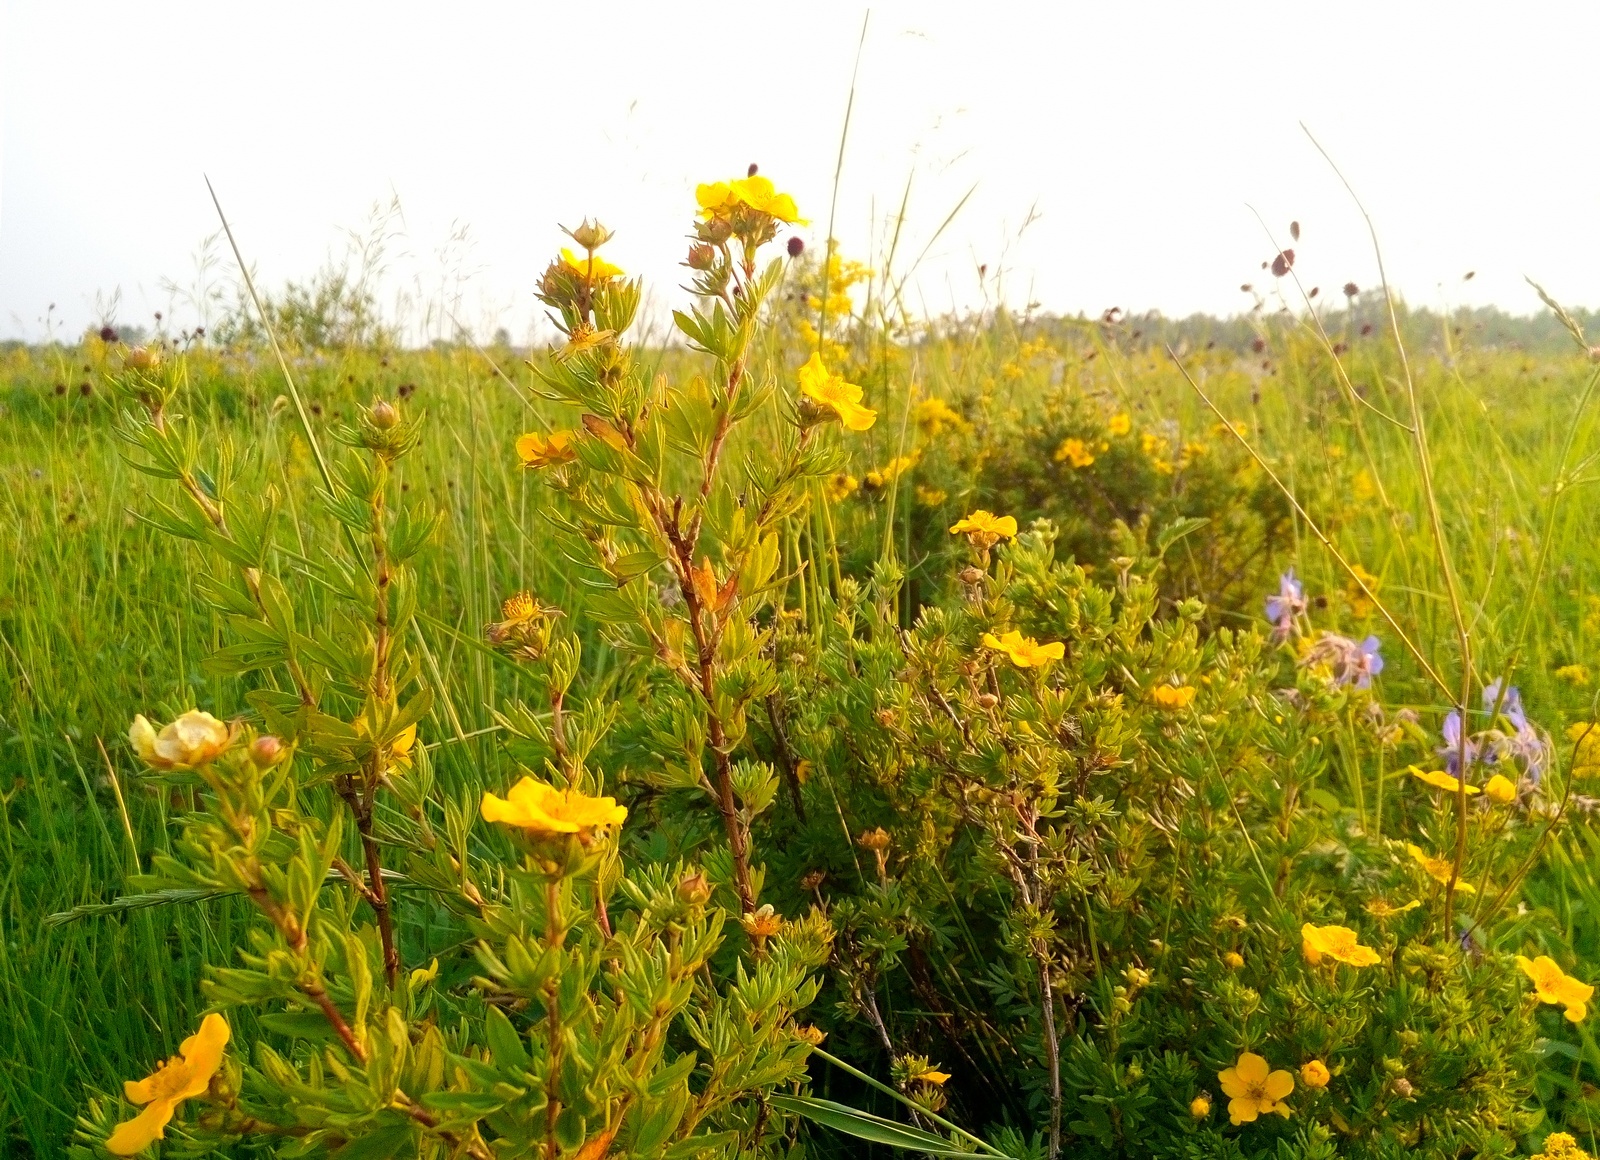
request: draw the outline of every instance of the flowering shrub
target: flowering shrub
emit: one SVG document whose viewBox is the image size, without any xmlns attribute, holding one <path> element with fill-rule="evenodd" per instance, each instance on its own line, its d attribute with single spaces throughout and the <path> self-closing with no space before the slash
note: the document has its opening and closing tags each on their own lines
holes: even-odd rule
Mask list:
<svg viewBox="0 0 1600 1160">
<path fill-rule="evenodd" d="M 566 563 L 582 602 L 561 610 L 530 591 L 508 595 L 484 645 L 532 692 L 490 706 L 518 776 L 508 784 L 440 785 L 428 733 L 453 721 L 418 641 L 414 575 L 438 517 L 394 485 L 425 417 L 379 398 L 342 429 L 337 461 L 310 438 L 332 534 L 314 550 L 288 547 L 276 530 L 277 495 L 236 488 L 228 449 L 200 447 L 180 414 L 181 365 L 130 355 L 117 383 L 130 457 L 177 492 L 147 520 L 204 548 L 214 565 L 195 581 L 234 632 L 209 663 L 248 682 L 250 715 L 226 722 L 194 707 L 162 723 L 135 716 L 128 740 L 152 784 L 189 803 L 176 840 L 136 882 L 149 903 L 242 896 L 256 916 L 247 939 L 207 974 L 210 1014 L 150 1076 L 87 1102 L 77 1154 L 246 1147 L 292 1156 L 542 1157 L 802 1155 L 816 1123 L 877 1143 L 940 1155 L 1235 1157 L 1509 1154 L 1536 1125 L 1531 1086 L 1542 1036 L 1586 1020 L 1592 989 L 1517 908 L 1523 880 L 1568 809 L 1571 775 L 1506 680 L 1437 722 L 1382 701 L 1387 637 L 1353 631 L 1292 574 L 1265 574 L 1288 507 L 1247 458 L 1146 426 L 1084 394 L 1043 394 L 1039 415 L 916 401 L 921 446 L 899 446 L 858 480 L 846 465 L 880 426 L 877 401 L 836 360 L 824 322 L 806 359 L 768 368 L 754 353 L 785 285 L 785 260 L 762 257 L 798 209 L 757 174 L 702 187 L 687 262 L 695 304 L 674 316 L 703 369 L 677 381 L 647 372 L 627 342 L 641 288 L 601 254 L 609 231 L 585 221 L 538 282 L 563 338 L 534 368 L 556 424 L 505 434 L 504 451 L 546 487 L 537 533 Z M 897 493 L 913 477 L 930 513 L 975 494 L 996 501 L 918 522 L 929 552 L 917 595 L 893 536 L 835 555 L 833 511 Z M 813 1095 L 812 1058 L 837 1064 L 845 1091 L 896 1099 L 894 1119 Z M 1242 629 L 1217 627 L 1198 591 L 1244 607 L 1266 617 Z M 1354 568 L 1348 609 L 1358 621 L 1377 610 L 1376 583 Z M 1176 563 L 1167 549 L 1207 527 L 1203 549 Z M 856 276 L 828 265 L 823 303 Z"/>
</svg>

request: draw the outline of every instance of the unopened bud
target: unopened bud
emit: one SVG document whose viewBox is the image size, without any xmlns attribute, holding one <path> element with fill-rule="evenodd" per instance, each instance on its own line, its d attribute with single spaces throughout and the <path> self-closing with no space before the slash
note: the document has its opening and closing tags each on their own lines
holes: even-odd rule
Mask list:
<svg viewBox="0 0 1600 1160">
<path fill-rule="evenodd" d="M 682 878 L 677 887 L 677 895 L 682 902 L 695 907 L 704 905 L 711 897 L 710 885 L 704 874 L 697 871 Z"/>
<path fill-rule="evenodd" d="M 1414 1094 L 1414 1086 L 1405 1076 L 1401 1076 L 1394 1079 L 1390 1085 L 1395 1094 L 1403 1098 L 1411 1098 Z"/>
<path fill-rule="evenodd" d="M 732 223 L 723 217 L 714 217 L 706 221 L 699 223 L 697 231 L 701 240 L 716 244 L 726 241 L 732 234 Z"/>
<path fill-rule="evenodd" d="M 285 755 L 285 744 L 276 736 L 266 734 L 257 737 L 251 744 L 248 751 L 249 758 L 257 767 L 265 769 L 274 765 Z"/>
<path fill-rule="evenodd" d="M 958 577 L 963 584 L 970 586 L 974 586 L 982 582 L 986 575 L 983 570 L 971 565 L 965 567 L 958 573 Z"/>
<path fill-rule="evenodd" d="M 140 372 L 148 372 L 157 369 L 161 363 L 161 354 L 159 350 L 142 346 L 137 346 L 128 350 L 123 357 L 124 368 Z"/>
<path fill-rule="evenodd" d="M 983 693 L 977 698 L 979 706 L 987 710 L 995 708 L 1000 703 L 1000 698 L 992 693 Z"/>
<path fill-rule="evenodd" d="M 865 831 L 857 838 L 858 844 L 864 848 L 877 851 L 887 849 L 891 842 L 891 837 L 881 826 L 871 830 Z"/>
<path fill-rule="evenodd" d="M 717 251 L 712 245 L 704 243 L 697 243 L 690 246 L 686 261 L 686 265 L 693 269 L 702 271 L 709 270 L 715 265 Z"/>
<path fill-rule="evenodd" d="M 587 250 L 593 251 L 601 246 L 613 236 L 611 232 L 598 221 L 592 222 L 586 219 L 579 227 L 571 231 L 570 235 L 577 244 Z"/>
<path fill-rule="evenodd" d="M 376 400 L 368 410 L 368 418 L 373 426 L 381 430 L 391 429 L 399 422 L 400 416 L 396 406 L 384 400 Z"/>
</svg>

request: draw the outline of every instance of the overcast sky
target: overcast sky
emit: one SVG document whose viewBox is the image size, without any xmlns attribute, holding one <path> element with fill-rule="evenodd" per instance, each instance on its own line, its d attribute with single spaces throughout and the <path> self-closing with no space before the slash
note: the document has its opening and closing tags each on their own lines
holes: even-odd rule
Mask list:
<svg viewBox="0 0 1600 1160">
<path fill-rule="evenodd" d="M 161 308 L 192 325 L 192 309 L 161 284 L 195 289 L 195 251 L 217 224 L 201 175 L 210 174 L 246 252 L 269 286 L 312 272 L 377 202 L 399 197 L 386 294 L 407 289 L 415 302 L 450 300 L 464 324 L 525 335 L 537 313 L 530 288 L 566 225 L 594 213 L 619 232 L 607 255 L 672 298 L 696 181 L 739 176 L 752 161 L 798 199 L 812 244 L 825 239 L 838 142 L 865 9 L 862 5 L 437 3 L 0 0 L 0 336 L 42 337 L 47 305 L 71 334 L 120 288 L 119 321 L 139 323 Z M 1298 126 L 1303 120 L 1339 162 L 1377 220 L 1392 280 L 1413 303 L 1536 308 L 1525 273 L 1575 305 L 1600 305 L 1600 156 L 1593 84 L 1600 4 L 1201 3 L 874 4 L 867 27 L 834 229 L 847 254 L 881 258 L 887 221 L 912 182 L 898 265 L 917 255 L 968 188 L 977 190 L 917 270 L 918 302 L 931 312 L 1003 298 L 1056 310 L 1234 311 L 1250 303 L 1238 290 L 1274 252 L 1251 208 L 1282 236 L 1297 218 L 1306 284 L 1374 283 L 1372 255 L 1356 208 Z"/>
</svg>

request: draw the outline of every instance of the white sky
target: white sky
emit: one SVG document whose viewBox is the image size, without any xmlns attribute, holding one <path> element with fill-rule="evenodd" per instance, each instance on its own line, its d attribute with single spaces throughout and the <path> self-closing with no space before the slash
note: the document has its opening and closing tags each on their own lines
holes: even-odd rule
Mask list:
<svg viewBox="0 0 1600 1160">
<path fill-rule="evenodd" d="M 620 233 L 607 255 L 672 299 L 696 181 L 739 176 L 751 160 L 799 201 L 813 245 L 823 241 L 841 121 L 864 10 L 863 5 L 438 3 L 0 0 L 0 336 L 42 337 L 49 302 L 70 335 L 94 316 L 96 295 L 122 289 L 121 322 L 141 322 L 170 305 L 161 278 L 192 286 L 198 242 L 217 227 L 201 173 L 214 181 L 243 247 L 269 286 L 310 273 L 377 201 L 398 194 L 406 214 L 390 280 L 427 300 L 454 286 L 462 322 L 524 335 L 538 312 L 529 289 L 560 239 L 555 226 L 595 213 Z M 902 263 L 917 252 L 969 186 L 978 191 L 919 268 L 920 301 L 932 312 L 1002 296 L 1060 311 L 1158 308 L 1169 314 L 1242 309 L 1241 281 L 1266 282 L 1258 263 L 1273 253 L 1249 205 L 1286 241 L 1287 222 L 1301 221 L 1300 268 L 1309 285 L 1373 284 L 1376 272 L 1357 211 L 1297 125 L 1303 119 L 1339 161 L 1377 219 L 1392 280 L 1416 304 L 1494 303 L 1523 312 L 1537 308 L 1524 273 L 1575 305 L 1600 305 L 1600 164 L 1594 81 L 1600 4 L 1415 3 L 986 3 L 875 5 L 871 13 L 839 197 L 836 236 L 853 256 L 881 246 L 882 224 L 913 177 Z M 441 258 L 438 248 L 463 223 L 472 242 Z"/>
</svg>

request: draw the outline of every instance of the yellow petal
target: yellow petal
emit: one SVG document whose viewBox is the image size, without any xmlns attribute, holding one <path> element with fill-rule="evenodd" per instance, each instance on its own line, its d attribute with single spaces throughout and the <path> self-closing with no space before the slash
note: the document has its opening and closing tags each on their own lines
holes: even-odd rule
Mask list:
<svg viewBox="0 0 1600 1160">
<path fill-rule="evenodd" d="M 1295 1082 L 1291 1073 L 1286 1070 L 1277 1070 L 1271 1072 L 1267 1077 L 1265 1083 L 1266 1094 L 1274 1101 L 1281 1100 L 1294 1090 Z"/>
<path fill-rule="evenodd" d="M 1258 1054 L 1247 1052 L 1240 1055 L 1236 1068 L 1239 1078 L 1248 1085 L 1259 1085 L 1267 1081 L 1270 1070 L 1268 1062 Z"/>
<path fill-rule="evenodd" d="M 105 1148 L 114 1155 L 133 1156 L 147 1147 L 157 1139 L 164 1137 L 164 1129 L 173 1117 L 175 1102 L 163 1099 L 152 1102 L 134 1119 L 120 1123 L 107 1139 Z"/>
</svg>

